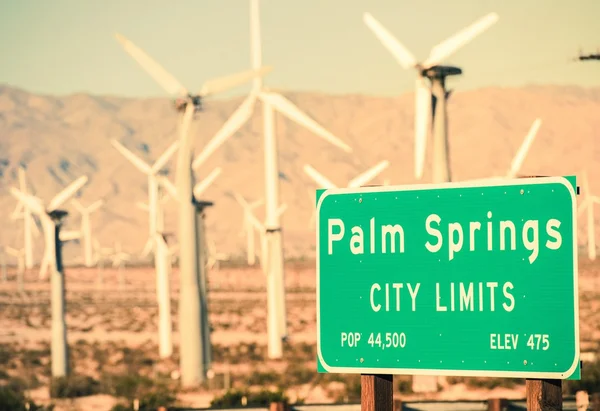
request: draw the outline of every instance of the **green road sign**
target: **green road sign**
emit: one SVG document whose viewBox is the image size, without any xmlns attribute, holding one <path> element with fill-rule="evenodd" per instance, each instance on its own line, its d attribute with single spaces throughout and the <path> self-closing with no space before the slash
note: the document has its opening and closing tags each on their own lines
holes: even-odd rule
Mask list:
<svg viewBox="0 0 600 411">
<path fill-rule="evenodd" d="M 484 376 L 525 378 L 566 379 L 578 369 L 579 343 L 575 177 L 547 177 L 508 180 L 493 180 L 435 185 L 393 186 L 318 190 L 316 234 L 317 258 L 317 343 L 320 366 L 327 372 L 427 375 Z"/>
</svg>

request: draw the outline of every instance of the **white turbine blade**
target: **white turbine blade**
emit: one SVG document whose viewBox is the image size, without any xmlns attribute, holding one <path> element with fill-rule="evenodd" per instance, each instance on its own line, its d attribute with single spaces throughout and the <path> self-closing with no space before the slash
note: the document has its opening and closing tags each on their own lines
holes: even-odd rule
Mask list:
<svg viewBox="0 0 600 411">
<path fill-rule="evenodd" d="M 78 231 L 61 231 L 59 235 L 60 237 L 60 241 L 65 242 L 80 238 L 82 234 Z"/>
<path fill-rule="evenodd" d="M 264 199 L 259 199 L 249 204 L 250 209 L 254 209 L 254 208 L 258 207 L 264 203 Z"/>
<path fill-rule="evenodd" d="M 29 195 L 23 193 L 19 190 L 13 187 L 10 187 L 9 190 L 12 195 L 24 204 L 24 206 L 28 208 L 33 212 L 37 214 L 42 214 L 46 212 L 39 198 Z"/>
<path fill-rule="evenodd" d="M 245 211 L 250 211 L 251 209 L 248 203 L 247 202 L 244 198 L 244 197 L 239 194 L 235 192 L 234 191 L 233 195 L 236 200 L 242 207 Z"/>
<path fill-rule="evenodd" d="M 249 70 L 210 80 L 204 83 L 199 94 L 204 97 L 226 91 L 241 85 L 257 77 L 262 77 L 272 70 L 272 67 L 268 66 L 264 66 L 256 70 Z"/>
<path fill-rule="evenodd" d="M 255 229 L 256 230 L 259 232 L 265 232 L 266 228 L 265 227 L 254 215 L 251 211 L 249 211 L 248 216 L 248 218 L 251 223 Z"/>
<path fill-rule="evenodd" d="M 417 66 L 417 62 L 413 54 L 402 44 L 386 29 L 369 13 L 363 13 L 363 22 L 373 31 L 375 35 L 384 46 L 394 57 L 400 65 L 407 69 Z"/>
<path fill-rule="evenodd" d="M 47 209 L 49 212 L 55 210 L 59 207 L 77 192 L 82 187 L 87 183 L 88 177 L 84 175 L 80 177 L 74 181 L 52 198 L 48 205 Z"/>
<path fill-rule="evenodd" d="M 100 199 L 93 203 L 87 208 L 87 212 L 91 214 L 92 213 L 98 209 L 104 204 L 104 200 Z"/>
<path fill-rule="evenodd" d="M 76 199 L 71 199 L 71 204 L 76 208 L 78 212 L 82 214 L 85 213 L 86 210 L 84 206 Z"/>
<path fill-rule="evenodd" d="M 115 37 L 121 44 L 131 57 L 135 59 L 138 63 L 158 84 L 162 86 L 165 91 L 172 96 L 183 96 L 188 94 L 186 88 L 160 65 L 154 60 L 148 56 L 145 52 L 135 45 L 129 40 L 120 34 L 116 32 Z"/>
<path fill-rule="evenodd" d="M 589 191 L 589 186 L 587 172 L 585 171 L 583 172 L 581 188 L 583 192 L 583 198 L 585 198 L 585 202 L 587 203 L 591 197 L 591 193 Z"/>
<path fill-rule="evenodd" d="M 125 147 L 115 139 L 111 139 L 110 143 L 127 159 L 137 168 L 144 173 L 148 174 L 152 173 L 152 168 L 141 159 Z"/>
<path fill-rule="evenodd" d="M 272 105 L 276 110 L 295 122 L 305 127 L 320 137 L 349 153 L 352 152 L 352 148 L 323 127 L 303 112 L 291 102 L 279 94 L 273 93 L 261 92 L 259 96 L 265 102 Z"/>
<path fill-rule="evenodd" d="M 13 220 L 23 219 L 24 217 L 24 212 L 21 212 L 17 214 L 11 214 L 10 219 Z M 22 208 L 22 204 L 22 203 L 19 202 L 18 204 L 20 204 Z"/>
<path fill-rule="evenodd" d="M 280 205 L 281 206 L 277 209 L 277 213 L 279 217 L 280 216 L 286 211 L 288 206 L 286 205 L 288 204 L 284 203 Z"/>
<path fill-rule="evenodd" d="M 306 174 L 322 188 L 328 189 L 333 188 L 337 186 L 311 166 L 306 163 L 303 168 Z"/>
<path fill-rule="evenodd" d="M 165 239 L 162 234 L 158 233 L 155 233 L 155 237 L 158 242 L 159 242 L 159 246 L 164 248 L 168 250 L 168 247 L 166 242 Z"/>
<path fill-rule="evenodd" d="M 439 64 L 444 60 L 484 31 L 498 21 L 499 17 L 496 13 L 492 12 L 481 18 L 432 48 L 429 56 L 423 64 L 424 68 L 428 68 Z"/>
<path fill-rule="evenodd" d="M 379 174 L 386 168 L 390 165 L 388 160 L 384 160 L 379 163 L 365 172 L 353 179 L 349 182 L 348 187 L 361 187 L 374 178 Z"/>
<path fill-rule="evenodd" d="M 256 230 L 260 232 L 265 231 L 265 227 L 254 215 L 249 205 L 245 199 L 239 194 L 234 192 L 233 195 L 236 200 L 242 207 L 246 212 L 247 217 Z"/>
<path fill-rule="evenodd" d="M 168 193 L 162 193 L 161 196 L 160 200 L 159 200 L 161 204 L 165 204 L 166 203 L 171 199 L 171 195 Z"/>
<path fill-rule="evenodd" d="M 598 204 L 600 204 L 600 197 L 595 196 L 593 197 L 592 198 L 593 203 Z"/>
<path fill-rule="evenodd" d="M 142 202 L 137 202 L 135 203 L 138 208 L 143 210 L 145 211 L 149 211 L 149 207 L 146 203 Z"/>
<path fill-rule="evenodd" d="M 242 103 L 214 136 L 206 145 L 200 153 L 194 160 L 191 168 L 196 169 L 218 148 L 230 137 L 237 132 L 242 125 L 248 121 L 252 114 L 254 108 L 254 104 L 256 100 L 256 94 L 252 93 Z"/>
<path fill-rule="evenodd" d="M 262 53 L 260 29 L 260 17 L 259 0 L 250 0 L 250 44 L 252 68 L 257 70 L 262 64 Z M 252 91 L 257 93 L 262 87 L 262 79 L 256 76 L 253 80 Z"/>
<path fill-rule="evenodd" d="M 38 227 L 38 223 L 36 219 L 32 216 L 32 222 L 31 224 L 33 236 L 35 238 L 39 237 L 40 233 L 40 229 Z"/>
<path fill-rule="evenodd" d="M 16 249 L 9 246 L 6 246 L 5 249 L 6 253 L 14 257 L 17 257 L 17 259 L 20 255 L 20 251 Z"/>
<path fill-rule="evenodd" d="M 17 220 L 16 219 L 22 218 L 23 214 L 22 213 L 23 209 L 23 205 L 21 202 L 17 202 L 15 208 L 11 214 L 10 218 L 13 220 Z"/>
<path fill-rule="evenodd" d="M 415 176 L 418 180 L 422 177 L 423 173 L 425 158 L 428 132 L 431 116 L 431 91 L 427 83 L 427 79 L 419 74 L 416 81 L 415 98 L 415 116 L 414 120 L 415 142 Z"/>
<path fill-rule="evenodd" d="M 170 158 L 175 152 L 177 149 L 179 144 L 179 140 L 175 140 L 165 151 L 156 161 L 151 168 L 151 172 L 156 173 L 162 169 Z"/>
<path fill-rule="evenodd" d="M 165 176 L 159 176 L 157 179 L 158 183 L 164 188 L 171 197 L 176 199 L 177 197 L 177 190 L 175 185 Z"/>
<path fill-rule="evenodd" d="M 529 149 L 533 142 L 541 125 L 541 119 L 537 118 L 532 125 L 522 144 L 514 158 L 508 171 L 507 178 L 514 178 L 518 173 L 527 154 Z"/>
<path fill-rule="evenodd" d="M 141 258 L 144 258 L 149 255 L 153 248 L 153 239 L 149 237 L 143 249 L 141 254 Z"/>
<path fill-rule="evenodd" d="M 201 181 L 195 185 L 193 192 L 196 199 L 199 199 L 204 191 L 208 188 L 221 173 L 221 167 L 217 167 L 205 178 Z"/>
</svg>

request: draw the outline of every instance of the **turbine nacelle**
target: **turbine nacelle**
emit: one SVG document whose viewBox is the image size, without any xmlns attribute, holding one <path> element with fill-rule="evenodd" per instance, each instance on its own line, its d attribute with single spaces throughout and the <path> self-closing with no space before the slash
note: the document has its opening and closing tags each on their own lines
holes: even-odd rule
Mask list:
<svg viewBox="0 0 600 411">
<path fill-rule="evenodd" d="M 202 96 L 196 95 L 188 94 L 186 98 L 182 97 L 177 97 L 174 101 L 174 107 L 178 113 L 184 113 L 188 104 L 191 103 L 194 105 L 194 111 L 195 113 L 203 111 L 203 103 Z"/>
<path fill-rule="evenodd" d="M 499 17 L 496 13 L 489 13 L 435 46 L 431 50 L 426 60 L 420 61 L 378 21 L 369 13 L 363 13 L 363 21 L 376 37 L 404 69 L 414 69 L 418 72 L 415 87 L 415 118 L 414 122 L 415 142 L 415 178 L 422 179 L 426 147 L 426 140 L 432 115 L 432 87 L 427 86 L 425 78 L 432 80 L 443 81 L 446 76 L 461 74 L 462 72 L 459 68 L 439 65 L 449 57 L 480 34 L 496 23 Z"/>
<path fill-rule="evenodd" d="M 437 79 L 444 79 L 449 76 L 458 75 L 462 75 L 462 69 L 454 66 L 449 66 L 437 65 L 428 68 L 419 70 L 422 76 L 429 78 L 430 80 Z"/>
<path fill-rule="evenodd" d="M 52 220 L 55 224 L 61 223 L 64 218 L 69 214 L 66 210 L 56 209 L 51 211 L 47 212 L 48 215 Z"/>
</svg>

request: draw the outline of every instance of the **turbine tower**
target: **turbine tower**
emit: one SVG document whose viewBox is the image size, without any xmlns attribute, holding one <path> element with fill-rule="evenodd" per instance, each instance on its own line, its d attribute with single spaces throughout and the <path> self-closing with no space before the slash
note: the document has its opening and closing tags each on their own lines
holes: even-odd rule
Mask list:
<svg viewBox="0 0 600 411">
<path fill-rule="evenodd" d="M 206 146 L 195 161 L 196 166 L 192 166 L 191 138 L 188 132 L 195 113 L 202 110 L 203 99 L 228 90 L 243 84 L 255 77 L 267 74 L 272 69 L 268 66 L 215 79 L 205 82 L 198 94 L 192 94 L 176 79 L 143 51 L 121 35 L 116 33 L 117 39 L 123 47 L 166 92 L 175 100 L 175 108 L 181 115 L 179 127 L 179 147 L 176 170 L 176 189 L 179 211 L 178 237 L 179 243 L 180 299 L 179 310 L 181 383 L 183 387 L 196 386 L 205 380 L 206 372 L 206 350 L 202 344 L 209 339 L 203 335 L 203 329 L 207 329 L 208 319 L 200 301 L 202 293 L 202 276 L 196 253 L 198 249 L 198 229 L 196 225 L 196 200 L 193 195 L 194 176 L 192 171 L 242 125 L 248 115 L 248 99 L 238 108 Z"/>
<path fill-rule="evenodd" d="M 279 209 L 279 175 L 277 143 L 275 133 L 275 110 L 339 148 L 347 152 L 352 152 L 351 148 L 345 143 L 304 113 L 292 103 L 281 95 L 269 90 L 263 86 L 261 78 L 255 78 L 249 98 L 243 103 L 247 105 L 247 117 L 244 122 L 249 119 L 257 98 L 261 101 L 263 110 L 264 144 L 265 201 L 264 244 L 263 253 L 265 260 L 262 265 L 267 269 L 267 304 L 268 358 L 273 359 L 282 358 L 282 342 L 287 336 L 287 327 L 285 301 L 284 260 Z M 262 63 L 259 12 L 259 0 L 250 0 L 250 17 L 251 61 L 253 68 L 257 69 Z"/>
<path fill-rule="evenodd" d="M 415 136 L 415 175 L 417 179 L 421 179 L 423 172 L 429 121 L 431 115 L 433 127 L 433 183 L 451 182 L 447 125 L 447 100 L 450 94 L 446 87 L 446 77 L 463 74 L 459 67 L 440 65 L 443 61 L 488 28 L 497 21 L 499 17 L 496 13 L 490 13 L 460 31 L 451 37 L 433 47 L 427 59 L 423 62 L 418 62 L 411 52 L 402 44 L 369 13 L 364 13 L 363 19 L 366 24 L 394 57 L 400 65 L 407 69 L 414 68 L 417 72 L 415 96 L 415 118 L 414 122 Z M 426 83 L 428 78 L 431 86 Z"/>
<path fill-rule="evenodd" d="M 65 289 L 61 250 L 60 229 L 63 219 L 68 213 L 58 208 L 77 192 L 88 180 L 87 176 L 82 176 L 73 182 L 58 194 L 45 207 L 39 198 L 23 193 L 14 187 L 10 187 L 11 194 L 22 202 L 24 206 L 39 217 L 42 223 L 45 242 L 45 252 L 42 266 L 48 265 L 52 274 L 51 279 L 51 307 L 52 313 L 51 368 L 53 377 L 62 377 L 68 375 L 68 361 L 65 314 Z"/>
<path fill-rule="evenodd" d="M 596 248 L 595 236 L 594 205 L 600 205 L 600 198 L 591 194 L 589 187 L 587 172 L 584 171 L 582 181 L 582 190 L 585 196 L 583 201 L 580 206 L 578 213 L 579 215 L 587 209 L 587 225 L 588 237 L 587 241 L 588 251 L 588 257 L 590 261 L 594 261 L 597 255 Z"/>
<path fill-rule="evenodd" d="M 93 212 L 99 209 L 103 204 L 104 200 L 98 200 L 87 207 L 85 207 L 76 199 L 72 199 L 71 202 L 80 214 L 81 216 L 81 225 L 80 232 L 83 239 L 84 263 L 86 267 L 92 267 L 94 262 L 93 259 L 93 251 L 92 234 L 90 216 Z"/>
</svg>

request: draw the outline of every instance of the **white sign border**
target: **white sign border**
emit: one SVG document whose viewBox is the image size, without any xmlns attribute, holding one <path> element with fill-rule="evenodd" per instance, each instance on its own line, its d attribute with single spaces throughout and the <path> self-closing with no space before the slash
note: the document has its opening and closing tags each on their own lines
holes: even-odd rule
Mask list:
<svg viewBox="0 0 600 411">
<path fill-rule="evenodd" d="M 316 302 L 317 356 L 323 368 L 329 373 L 419 375 L 518 378 L 553 379 L 566 379 L 574 373 L 579 363 L 580 352 L 579 333 L 579 305 L 577 231 L 577 207 L 576 194 L 570 182 L 564 177 L 541 177 L 537 178 L 501 179 L 482 180 L 436 184 L 424 184 L 381 186 L 369 186 L 360 188 L 338 188 L 326 189 L 321 195 L 316 206 L 315 216 L 316 226 Z M 392 368 L 378 367 L 374 368 L 358 367 L 332 367 L 325 362 L 321 351 L 320 326 L 320 259 L 319 222 L 321 205 L 326 197 L 332 194 L 356 194 L 398 191 L 408 191 L 463 188 L 485 188 L 503 186 L 525 186 L 545 184 L 551 183 L 563 184 L 571 195 L 573 215 L 573 264 L 574 301 L 575 349 L 574 362 L 566 372 L 523 372 L 484 370 L 486 371 L 465 370 L 423 369 Z"/>
</svg>

